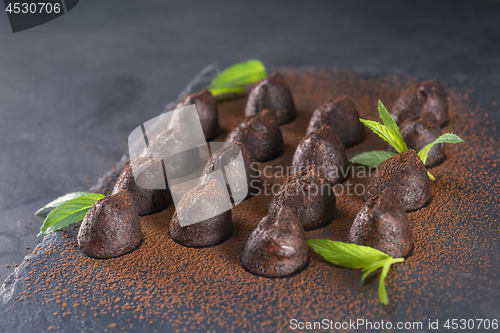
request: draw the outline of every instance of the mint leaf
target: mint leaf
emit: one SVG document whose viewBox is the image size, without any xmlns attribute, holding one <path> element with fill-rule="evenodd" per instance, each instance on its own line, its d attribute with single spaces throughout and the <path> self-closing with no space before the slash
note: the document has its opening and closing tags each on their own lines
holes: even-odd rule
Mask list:
<svg viewBox="0 0 500 333">
<path fill-rule="evenodd" d="M 389 304 L 388 303 L 388 299 L 385 286 L 385 279 L 389 271 L 390 267 L 393 263 L 402 262 L 404 262 L 404 258 L 394 258 L 390 257 L 392 258 L 390 259 L 385 262 L 381 272 L 379 283 L 379 298 L 381 302 L 385 305 Z"/>
<path fill-rule="evenodd" d="M 46 235 L 82 220 L 90 207 L 100 199 L 104 198 L 104 195 L 97 193 L 90 193 L 65 202 L 50 212 L 46 219 L 45 219 L 38 235 L 36 236 Z"/>
<path fill-rule="evenodd" d="M 338 242 L 329 240 L 315 239 L 308 241 L 308 245 L 316 252 L 323 256 L 327 260 L 336 265 L 350 268 L 361 269 L 369 266 L 375 262 L 390 258 L 388 255 L 374 248 L 347 243 Z"/>
<path fill-rule="evenodd" d="M 219 95 L 232 93 L 236 94 L 240 94 L 244 92 L 245 90 L 244 88 L 240 87 L 222 87 L 218 88 L 214 88 L 210 89 L 210 91 L 214 97 Z"/>
<path fill-rule="evenodd" d="M 386 108 L 380 100 L 378 100 L 378 104 L 379 116 L 384 124 L 376 123 L 378 122 L 362 119 L 360 118 L 359 120 L 373 131 L 397 150 L 399 153 L 407 151 L 408 149 L 399 131 L 399 129 L 395 121 L 389 113 Z"/>
<path fill-rule="evenodd" d="M 228 93 L 239 93 L 244 92 L 243 86 L 249 84 L 257 82 L 263 79 L 267 76 L 266 70 L 264 64 L 259 60 L 254 59 L 236 64 L 226 69 L 222 72 L 214 79 L 213 79 L 208 88 L 213 95 L 215 96 Z"/>
<path fill-rule="evenodd" d="M 42 214 L 41 212 L 49 208 L 55 208 L 68 201 L 73 199 L 90 193 L 91 192 L 86 192 L 78 191 L 80 192 L 76 192 L 68 193 L 50 202 L 36 211 L 34 215 L 37 216 L 44 216 L 44 217 L 48 214 Z"/>
<path fill-rule="evenodd" d="M 363 119 L 360 118 L 359 120 L 392 146 L 400 153 L 408 150 L 407 146 L 399 132 L 399 130 L 395 131 L 389 128 L 384 125 L 377 122 Z"/>
<path fill-rule="evenodd" d="M 363 270 L 362 280 L 364 281 L 369 274 L 382 267 L 379 284 L 379 298 L 381 302 L 386 305 L 388 304 L 387 294 L 385 288 L 384 280 L 387 275 L 391 265 L 397 262 L 403 262 L 405 258 L 394 258 L 376 249 L 370 247 L 346 243 L 327 240 L 314 239 L 308 241 L 308 245 L 316 252 L 323 256 L 327 260 L 336 265 L 350 268 L 361 269 Z"/>
<path fill-rule="evenodd" d="M 367 166 L 376 167 L 377 167 L 383 162 L 387 159 L 391 157 L 396 155 L 396 153 L 385 151 L 370 151 L 372 152 L 367 152 L 357 155 L 350 160 L 351 163 L 354 163 Z"/>
<path fill-rule="evenodd" d="M 422 150 L 418 152 L 418 154 L 423 163 L 425 164 L 428 154 L 430 150 L 435 144 L 442 143 L 459 143 L 464 141 L 458 136 L 452 133 L 445 133 L 433 142 L 425 146 Z"/>
<path fill-rule="evenodd" d="M 399 133 L 399 129 L 398 126 L 395 121 L 381 101 L 379 98 L 378 103 L 379 117 L 380 117 L 384 125 L 389 129 L 395 132 Z M 401 136 L 401 140 L 403 140 L 402 138 Z"/>
<path fill-rule="evenodd" d="M 387 275 L 388 274 L 391 263 L 390 261 L 386 261 L 383 266 L 380 276 L 379 285 L 379 291 L 378 293 L 380 301 L 385 305 L 389 304 L 388 303 L 388 299 L 384 282 Z"/>
<path fill-rule="evenodd" d="M 385 259 L 385 260 L 381 260 L 374 263 L 370 266 L 364 267 L 362 270 L 363 273 L 362 277 L 362 281 L 364 281 L 370 273 L 371 273 L 380 268 L 385 264 L 386 260 L 388 260 L 390 259 Z"/>
</svg>

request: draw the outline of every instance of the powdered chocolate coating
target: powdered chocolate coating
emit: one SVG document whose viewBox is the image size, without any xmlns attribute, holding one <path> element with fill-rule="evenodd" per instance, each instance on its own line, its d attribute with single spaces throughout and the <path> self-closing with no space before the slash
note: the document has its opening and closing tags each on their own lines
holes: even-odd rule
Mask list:
<svg viewBox="0 0 500 333">
<path fill-rule="evenodd" d="M 330 125 L 339 139 L 346 148 L 353 146 L 363 141 L 365 137 L 365 131 L 364 126 L 359 120 L 359 116 L 354 103 L 349 97 L 344 96 L 337 99 L 336 100 L 330 99 L 315 110 L 312 116 L 307 129 L 307 135 L 319 129 L 324 124 Z"/>
<path fill-rule="evenodd" d="M 217 103 L 214 97 L 209 90 L 205 89 L 200 92 L 186 96 L 179 102 L 176 108 L 184 107 L 193 104 L 195 104 L 201 124 L 205 136 L 206 142 L 216 137 L 219 133 L 220 129 L 218 115 L 219 114 L 218 109 Z"/>
<path fill-rule="evenodd" d="M 132 171 L 132 167 L 130 162 L 121 173 L 113 189 L 112 194 L 115 194 L 124 189 L 128 190 L 132 196 L 135 203 L 136 210 L 139 215 L 146 215 L 158 212 L 168 207 L 168 205 L 173 201 L 169 189 L 146 189 L 141 187 L 136 184 Z"/>
<path fill-rule="evenodd" d="M 201 184 L 189 191 L 180 201 L 176 208 L 176 211 L 171 220 L 170 225 L 170 235 L 173 240 L 181 245 L 195 247 L 205 247 L 215 245 L 222 242 L 231 236 L 234 229 L 230 209 L 218 215 L 200 222 L 182 227 L 179 222 L 178 214 L 189 213 L 191 209 L 198 209 L 202 206 L 208 206 L 219 200 L 224 189 L 222 184 L 216 179 L 212 179 L 206 183 Z"/>
<path fill-rule="evenodd" d="M 308 250 L 307 239 L 303 228 L 297 217 L 289 207 L 284 206 L 276 213 L 272 213 L 262 219 L 251 233 L 243 248 L 240 261 L 242 266 L 247 270 L 257 275 L 268 277 L 281 277 L 289 275 L 301 269 L 308 262 Z"/>
<path fill-rule="evenodd" d="M 402 202 L 407 212 L 418 209 L 427 203 L 431 196 L 431 183 L 424 165 L 415 150 L 412 149 L 389 158 L 380 165 L 368 181 L 364 198 L 366 202 L 372 197 L 380 193 L 387 188 L 391 188 Z"/>
<path fill-rule="evenodd" d="M 271 113 L 268 109 L 263 111 L 254 116 L 246 118 L 229 134 L 226 140 L 228 142 L 242 142 L 256 161 L 261 162 L 275 158 L 280 154 L 283 148 L 283 139 L 281 131 L 275 117 Z"/>
<path fill-rule="evenodd" d="M 413 86 L 404 91 L 396 103 L 391 112 L 391 114 L 398 124 L 411 117 L 422 113 L 426 111 L 432 112 L 436 117 L 441 127 L 449 121 L 448 112 L 448 103 L 446 93 L 438 80 L 428 80 Z"/>
<path fill-rule="evenodd" d="M 233 200 L 233 192 L 237 193 L 246 190 L 248 191 L 247 198 L 258 193 L 258 190 L 261 185 L 260 174 L 258 166 L 254 159 L 249 152 L 245 145 L 239 142 L 235 142 L 235 143 L 224 148 L 220 149 L 213 154 L 211 159 L 205 167 L 200 182 L 201 184 L 213 178 L 213 171 L 223 169 L 225 172 L 227 179 L 237 180 L 246 179 L 246 184 L 242 184 L 238 183 L 231 187 L 226 183 L 230 196 Z M 224 168 L 236 158 L 241 151 L 243 159 L 245 175 L 240 175 L 240 168 Z"/>
<path fill-rule="evenodd" d="M 142 238 L 141 224 L 139 216 L 137 213 L 132 195 L 127 190 L 123 189 L 114 194 L 99 200 L 89 209 L 82 222 L 77 238 L 78 242 L 78 246 L 82 252 L 91 257 L 98 258 L 113 258 L 127 253 L 133 250 L 140 242 Z"/>
<path fill-rule="evenodd" d="M 280 125 L 290 122 L 296 118 L 296 109 L 291 92 L 281 75 L 277 72 L 273 72 L 270 76 L 258 83 L 252 90 L 249 95 L 247 103 L 245 107 L 245 116 L 248 117 L 256 115 L 266 109 L 270 111 L 276 118 L 277 123 Z"/>
<path fill-rule="evenodd" d="M 318 130 L 306 136 L 299 144 L 294 154 L 292 164 L 296 171 L 307 167 L 315 163 L 324 174 L 326 178 L 334 184 L 343 182 L 348 174 L 348 161 L 344 146 L 335 134 L 333 129 L 330 125 L 325 124 Z"/>
<path fill-rule="evenodd" d="M 326 179 L 321 171 L 317 169 L 317 165 L 312 165 L 296 173 L 288 178 L 286 183 L 274 197 L 269 204 L 269 213 L 276 213 L 282 206 L 286 206 L 292 209 L 305 230 L 317 229 L 323 227 L 333 220 L 336 209 L 336 201 L 335 194 L 332 187 L 333 183 Z"/>
<path fill-rule="evenodd" d="M 432 112 L 425 112 L 418 116 L 414 116 L 407 119 L 399 126 L 400 132 L 408 148 L 418 151 L 422 150 L 427 145 L 436 140 L 442 133 L 441 128 L 436 118 Z M 445 157 L 444 144 L 440 143 L 433 146 L 429 152 L 425 165 L 427 167 L 432 166 L 442 161 Z"/>
<path fill-rule="evenodd" d="M 404 257 L 409 254 L 413 246 L 411 229 L 405 209 L 401 201 L 390 188 L 387 188 L 380 193 L 370 198 L 359 212 L 356 217 L 352 225 L 349 235 L 349 241 L 355 244 L 367 246 L 377 249 L 395 258 Z"/>
</svg>

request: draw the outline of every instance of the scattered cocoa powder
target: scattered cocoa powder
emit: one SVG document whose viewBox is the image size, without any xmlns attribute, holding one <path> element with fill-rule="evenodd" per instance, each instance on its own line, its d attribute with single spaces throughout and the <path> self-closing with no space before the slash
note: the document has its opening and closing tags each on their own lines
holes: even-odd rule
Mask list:
<svg viewBox="0 0 500 333">
<path fill-rule="evenodd" d="M 466 143 L 446 145 L 446 160 L 430 170 L 437 179 L 432 185 L 432 200 L 427 206 L 409 214 L 415 248 L 404 263 L 393 265 L 386 281 L 390 303 L 388 307 L 381 306 L 377 296 L 378 284 L 372 279 L 366 284 L 360 283 L 361 271 L 332 266 L 310 249 L 310 262 L 301 272 L 286 278 L 270 279 L 252 275 L 242 268 L 239 261 L 244 242 L 258 221 L 266 214 L 271 196 L 262 194 L 249 199 L 233 208 L 234 233 L 228 241 L 210 248 L 189 248 L 177 244 L 169 237 L 169 225 L 174 209 L 173 205 L 159 213 L 142 217 L 143 240 L 136 250 L 118 258 L 99 260 L 81 256 L 74 238 L 69 237 L 63 244 L 54 244 L 39 256 L 25 282 L 27 287 L 35 287 L 18 294 L 19 301 L 57 302 L 63 315 L 88 317 L 124 315 L 139 320 L 144 327 L 157 321 L 169 321 L 176 331 L 209 331 L 221 327 L 228 331 L 286 331 L 291 318 L 307 321 L 328 318 L 337 321 L 361 318 L 375 318 L 379 320 L 428 320 L 430 313 L 461 311 L 465 299 L 481 300 L 475 306 L 478 310 L 488 308 L 499 294 L 499 232 L 498 211 L 499 185 L 497 180 L 499 168 L 498 139 L 484 134 L 495 132 L 496 121 L 488 117 L 488 108 L 477 105 L 471 108 L 468 99 L 473 90 L 459 85 L 445 88 L 450 96 L 450 123 L 443 128 L 443 132 L 456 132 Z M 414 82 L 415 78 L 401 78 L 394 76 L 360 78 L 356 75 L 337 71 L 300 71 L 288 70 L 283 72 L 291 88 L 299 112 L 296 120 L 282 127 L 286 151 L 281 156 L 260 166 L 289 166 L 296 146 L 305 134 L 311 111 L 328 99 L 346 95 L 354 100 L 361 117 L 378 121 L 377 102 L 379 97 L 390 109 L 403 88 Z M 346 195 L 347 185 L 343 182 L 344 194 L 337 197 L 338 217 L 325 228 L 307 232 L 308 239 L 319 238 L 346 241 L 353 220 L 364 203 L 361 195 Z M 222 132 L 219 141 L 243 118 L 245 99 L 223 102 L 219 107 Z M 384 142 L 367 129 L 367 137 L 363 143 L 348 149 L 349 158 L 363 151 L 384 148 Z M 353 187 L 367 181 L 356 174 L 349 179 Z M 270 185 L 283 184 L 287 177 L 276 179 L 261 179 Z M 132 324 L 120 323 L 123 331 L 133 328 Z M 37 280 L 28 280 L 36 271 L 38 275 Z M 111 323 L 108 328 L 118 327 L 116 323 Z"/>
</svg>

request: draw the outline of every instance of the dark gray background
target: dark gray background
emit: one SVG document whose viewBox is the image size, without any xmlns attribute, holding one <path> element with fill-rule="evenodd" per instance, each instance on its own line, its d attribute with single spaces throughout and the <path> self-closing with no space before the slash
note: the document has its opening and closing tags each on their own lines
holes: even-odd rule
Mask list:
<svg viewBox="0 0 500 333">
<path fill-rule="evenodd" d="M 6 13 L 0 13 L 0 280 L 6 278 L 29 251 L 26 247 L 34 248 L 41 238 L 35 238 L 41 223 L 32 215 L 36 209 L 58 196 L 77 190 L 88 190 L 102 173 L 109 169 L 124 154 L 128 133 L 139 124 L 157 115 L 168 101 L 173 100 L 191 78 L 207 63 L 218 60 L 227 65 L 252 58 L 259 58 L 268 66 L 317 66 L 350 68 L 359 67 L 388 71 L 401 70 L 412 74 L 425 73 L 460 74 L 476 77 L 500 76 L 500 3 L 469 1 L 288 1 L 236 3 L 232 1 L 191 2 L 84 0 L 69 13 L 53 21 L 32 29 L 14 34 L 10 30 Z"/>
</svg>

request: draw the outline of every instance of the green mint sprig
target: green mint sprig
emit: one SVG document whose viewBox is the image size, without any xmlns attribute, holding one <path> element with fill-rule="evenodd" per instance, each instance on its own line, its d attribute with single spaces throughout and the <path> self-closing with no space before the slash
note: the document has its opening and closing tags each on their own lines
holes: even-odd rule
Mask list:
<svg viewBox="0 0 500 333">
<path fill-rule="evenodd" d="M 383 104 L 379 99 L 378 104 L 379 116 L 383 123 L 383 124 L 373 121 L 362 119 L 358 119 L 364 124 L 371 129 L 400 153 L 407 151 L 408 149 L 400 133 L 399 128 L 394 120 Z M 378 167 L 383 161 L 397 154 L 384 151 L 372 151 L 360 154 L 354 157 L 349 161 L 352 163 L 374 167 Z M 424 147 L 418 154 L 423 163 L 425 164 L 429 151 L 435 144 L 442 143 L 459 143 L 464 141 L 454 133 L 445 133 L 433 142 Z M 427 172 L 430 179 L 435 181 L 435 177 L 429 172 Z"/>
<path fill-rule="evenodd" d="M 352 158 L 350 161 L 357 164 L 374 167 L 378 167 L 382 162 L 391 157 L 396 155 L 396 153 L 385 151 L 372 151 L 370 152 L 366 152 L 358 155 Z"/>
<path fill-rule="evenodd" d="M 405 258 L 394 258 L 376 249 L 370 247 L 353 244 L 321 239 L 308 240 L 308 244 L 313 250 L 321 255 L 328 261 L 335 265 L 356 269 L 363 269 L 362 281 L 364 281 L 369 274 L 382 267 L 379 283 L 379 290 L 378 295 L 381 303 L 387 306 L 388 300 L 384 280 L 388 273 L 391 265 L 398 262 L 403 262 Z"/>
<path fill-rule="evenodd" d="M 38 235 L 36 236 L 46 235 L 78 222 L 82 220 L 87 212 L 96 202 L 104 197 L 104 195 L 97 193 L 91 193 L 80 195 L 81 192 L 66 194 L 66 195 L 55 200 L 41 208 L 35 215 L 47 208 L 56 206 L 56 208 L 49 213 L 45 219 Z"/>
<path fill-rule="evenodd" d="M 267 77 L 266 69 L 263 63 L 260 60 L 252 59 L 245 62 L 236 64 L 226 69 L 213 79 L 208 88 L 211 93 L 215 96 L 223 94 L 234 93 L 244 93 L 244 86 L 248 84 L 255 83 Z"/>
<path fill-rule="evenodd" d="M 384 124 L 373 121 L 362 119 L 360 118 L 359 120 L 392 146 L 400 153 L 408 150 L 408 149 L 399 131 L 399 129 L 396 123 L 385 107 L 379 99 L 378 104 L 379 115 Z"/>
<path fill-rule="evenodd" d="M 464 141 L 454 133 L 445 133 L 433 142 L 425 146 L 422 150 L 418 152 L 418 154 L 423 163 L 425 164 L 429 153 L 431 148 L 436 144 L 443 143 L 459 143 Z"/>
<path fill-rule="evenodd" d="M 52 208 L 55 208 L 68 201 L 84 195 L 90 194 L 90 192 L 87 192 L 80 191 L 76 192 L 68 193 L 50 202 L 36 211 L 34 214 L 35 216 L 44 218 L 49 214 L 47 213 L 43 213 L 44 210 Z"/>
</svg>

